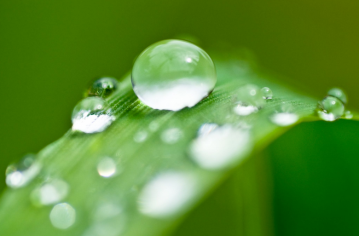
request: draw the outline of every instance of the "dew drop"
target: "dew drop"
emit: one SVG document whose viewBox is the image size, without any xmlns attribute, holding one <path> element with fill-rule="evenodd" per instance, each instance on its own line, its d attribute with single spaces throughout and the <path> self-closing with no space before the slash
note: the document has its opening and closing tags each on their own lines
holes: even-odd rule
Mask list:
<svg viewBox="0 0 359 236">
<path fill-rule="evenodd" d="M 272 99 L 273 95 L 273 93 L 271 89 L 267 87 L 263 87 L 261 90 L 263 99 Z"/>
<path fill-rule="evenodd" d="M 136 133 L 134 137 L 134 141 L 138 143 L 140 143 L 144 142 L 147 138 L 148 135 L 146 131 L 140 131 Z"/>
<path fill-rule="evenodd" d="M 249 84 L 243 86 L 239 88 L 233 97 L 233 101 L 235 105 L 233 109 L 233 111 L 237 114 L 241 116 L 246 116 L 256 112 L 260 109 L 265 105 L 265 101 L 263 99 L 262 93 L 260 89 L 255 85 Z"/>
<path fill-rule="evenodd" d="M 318 114 L 321 119 L 327 121 L 334 121 L 342 116 L 344 113 L 345 108 L 343 103 L 337 98 L 332 96 L 326 96 L 318 105 Z"/>
<path fill-rule="evenodd" d="M 31 194 L 31 199 L 32 203 L 36 206 L 48 205 L 56 203 L 62 200 L 68 195 L 69 189 L 69 185 L 64 181 L 60 179 L 55 179 L 48 181 L 41 186 L 34 189 Z"/>
<path fill-rule="evenodd" d="M 52 208 L 52 209 L 49 216 L 51 222 L 54 227 L 60 229 L 67 229 L 73 225 L 75 223 L 76 219 L 76 212 L 75 210 L 70 204 L 66 203 L 60 203 L 56 205 Z"/>
<path fill-rule="evenodd" d="M 213 90 L 217 80 L 214 64 L 208 54 L 200 48 L 188 42 L 177 40 L 164 40 L 154 44 L 145 49 L 137 59 L 132 70 L 132 83 L 134 91 L 140 100 L 145 104 L 155 109 L 176 111 L 187 107 L 191 107 L 195 105 L 205 97 Z"/>
<path fill-rule="evenodd" d="M 295 113 L 283 112 L 279 113 L 274 113 L 270 118 L 271 121 L 275 124 L 279 126 L 288 126 L 293 124 L 297 122 L 299 118 Z"/>
<path fill-rule="evenodd" d="M 338 98 L 339 100 L 345 104 L 347 103 L 347 98 L 346 94 L 342 89 L 338 88 L 333 88 L 328 91 L 328 95 L 331 96 Z"/>
<path fill-rule="evenodd" d="M 183 135 L 182 131 L 178 128 L 171 128 L 162 132 L 161 137 L 162 141 L 168 144 L 174 144 L 179 141 L 182 137 Z"/>
<path fill-rule="evenodd" d="M 152 121 L 149 125 L 149 127 L 150 131 L 155 132 L 158 130 L 159 126 L 158 122 L 156 121 Z"/>
<path fill-rule="evenodd" d="M 215 129 L 209 133 L 199 136 L 191 143 L 189 152 L 193 160 L 201 167 L 207 169 L 213 170 L 225 168 L 230 166 L 239 160 L 247 154 L 251 149 L 252 145 L 249 130 L 241 128 L 233 127 L 230 125 L 225 125 Z"/>
<path fill-rule="evenodd" d="M 345 110 L 344 117 L 346 119 L 352 119 L 353 118 L 353 114 L 348 110 L 346 112 Z"/>
<path fill-rule="evenodd" d="M 103 178 L 108 178 L 113 176 L 116 172 L 116 165 L 115 161 L 111 158 L 109 157 L 105 157 L 99 162 L 97 166 L 97 170 L 100 176 L 105 177 Z"/>
<path fill-rule="evenodd" d="M 269 117 L 270 121 L 275 124 L 283 127 L 291 125 L 295 123 L 299 120 L 299 116 L 293 112 L 294 110 L 294 108 L 292 104 L 287 102 L 283 102 L 276 108 L 276 112 Z"/>
<path fill-rule="evenodd" d="M 161 174 L 157 176 L 148 183 L 145 186 L 140 193 L 138 200 L 138 205 L 139 211 L 146 215 L 153 217 L 160 218 L 165 218 L 173 215 L 178 213 L 184 209 L 184 208 L 193 197 L 195 193 L 195 187 L 194 180 L 188 175 L 178 172 L 167 172 Z"/>
<path fill-rule="evenodd" d="M 24 186 L 28 184 L 31 180 L 37 176 L 40 171 L 41 167 L 41 165 L 35 161 L 35 156 L 31 154 L 28 154 L 17 163 L 16 164 L 12 164 L 8 166 L 5 173 L 6 177 L 6 185 L 12 188 L 19 188 Z"/>
<path fill-rule="evenodd" d="M 100 97 L 105 98 L 109 96 L 115 91 L 116 91 L 118 87 L 118 83 L 116 79 L 112 77 L 102 77 L 96 80 L 95 80 L 91 86 L 88 91 L 88 96 L 96 96 Z"/>
<path fill-rule="evenodd" d="M 75 107 L 72 114 L 72 124 L 73 122 L 72 131 L 78 131 L 86 133 L 92 133 L 101 132 L 105 130 L 116 118 L 108 113 L 111 111 L 104 111 L 107 105 L 106 101 L 101 98 L 97 97 L 89 97 L 80 101 Z"/>
<path fill-rule="evenodd" d="M 94 209 L 93 214 L 92 220 L 93 220 L 89 229 L 87 229 L 83 236 L 104 236 L 102 235 L 111 236 L 118 236 L 123 231 L 125 224 L 125 215 L 124 215 L 121 207 L 113 202 L 109 201 L 100 204 Z"/>
</svg>

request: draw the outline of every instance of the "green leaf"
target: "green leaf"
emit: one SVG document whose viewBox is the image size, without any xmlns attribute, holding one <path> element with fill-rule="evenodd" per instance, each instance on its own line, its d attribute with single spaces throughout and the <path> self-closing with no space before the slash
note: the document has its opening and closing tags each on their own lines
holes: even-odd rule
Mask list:
<svg viewBox="0 0 359 236">
<path fill-rule="evenodd" d="M 40 174 L 26 187 L 19 189 L 7 189 L 3 194 L 0 204 L 0 235 L 68 235 L 102 235 L 160 235 L 172 232 L 184 218 L 193 219 L 199 214 L 195 207 L 210 195 L 206 201 L 225 217 L 225 209 L 233 209 L 239 218 L 244 220 L 236 224 L 238 232 L 244 229 L 255 231 L 257 235 L 271 235 L 271 211 L 268 207 L 268 188 L 265 183 L 261 187 L 253 177 L 255 173 L 265 170 L 260 163 L 260 151 L 290 127 L 279 127 L 268 119 L 283 103 L 292 104 L 294 113 L 298 115 L 300 121 L 318 120 L 313 114 L 318 100 L 275 83 L 275 77 L 261 71 L 250 61 L 241 58 L 223 59 L 219 56 L 215 61 L 218 77 L 218 82 L 214 91 L 205 99 L 194 107 L 175 112 L 154 110 L 142 104 L 133 93 L 129 75 L 121 81 L 121 88 L 107 100 L 117 119 L 105 132 L 94 134 L 83 134 L 70 131 L 57 141 L 43 149 L 38 155 L 38 161 L 42 167 Z M 232 130 L 243 129 L 236 127 L 251 126 L 249 143 L 237 151 L 237 155 L 229 165 L 222 168 L 203 168 L 192 158 L 190 148 L 200 126 L 206 123 L 214 123 Z M 53 205 L 39 207 L 32 204 L 30 197 L 34 189 L 47 179 L 63 179 L 70 185 L 69 195 L 62 201 L 71 205 L 77 211 L 74 225 L 65 230 L 55 229 L 49 218 Z M 257 113 L 244 117 L 234 115 L 231 110 L 232 103 L 231 97 L 239 87 L 248 83 L 270 87 L 274 94 L 274 99 L 266 101 L 266 106 Z M 179 186 L 184 191 L 171 197 L 169 203 L 161 198 L 166 192 L 160 185 L 155 192 L 145 189 L 159 178 L 175 188 Z M 116 162 L 117 174 L 110 178 L 102 178 L 97 172 L 98 162 L 105 157 L 111 157 Z M 140 143 L 133 141 L 138 132 L 147 135 L 146 140 Z M 170 129 L 175 131 L 166 135 L 174 136 L 174 143 L 164 143 L 166 132 Z M 221 233 L 226 228 L 230 230 L 231 220 L 221 222 Z M 99 209 L 107 205 L 112 206 L 104 217 Z M 235 141 L 239 136 L 234 135 L 232 140 L 227 140 L 230 145 L 237 145 Z M 251 222 L 256 219 L 262 222 L 255 225 Z M 166 208 L 161 210 L 161 204 L 165 204 Z M 174 205 L 172 212 L 167 208 Z M 244 201 L 247 210 L 243 211 Z M 231 176 L 225 184 L 220 185 Z M 242 191 L 238 192 L 238 185 Z"/>
</svg>

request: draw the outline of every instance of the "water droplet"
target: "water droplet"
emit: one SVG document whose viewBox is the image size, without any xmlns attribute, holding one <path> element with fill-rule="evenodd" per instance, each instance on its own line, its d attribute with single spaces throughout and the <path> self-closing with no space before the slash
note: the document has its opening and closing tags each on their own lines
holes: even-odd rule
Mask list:
<svg viewBox="0 0 359 236">
<path fill-rule="evenodd" d="M 173 144 L 177 142 L 182 138 L 183 134 L 181 130 L 177 128 L 171 128 L 162 132 L 161 137 L 162 141 L 168 144 Z"/>
<path fill-rule="evenodd" d="M 118 87 L 118 83 L 116 79 L 112 77 L 102 77 L 93 82 L 92 86 L 89 88 L 88 92 L 88 96 L 96 96 L 100 97 L 105 98 L 109 96 L 115 91 L 116 91 Z"/>
<path fill-rule="evenodd" d="M 159 126 L 158 122 L 154 121 L 152 121 L 149 125 L 149 127 L 150 131 L 154 132 L 158 130 Z"/>
<path fill-rule="evenodd" d="M 220 169 L 225 168 L 231 165 L 239 160 L 243 157 L 250 151 L 252 146 L 250 137 L 249 130 L 241 128 L 236 128 L 229 125 L 225 125 L 215 129 L 211 132 L 206 135 L 202 135 L 196 138 L 191 144 L 190 149 L 190 153 L 192 158 L 197 164 L 203 168 L 208 169 Z"/>
<path fill-rule="evenodd" d="M 199 136 L 206 135 L 210 133 L 216 129 L 217 127 L 218 129 L 218 125 L 214 123 L 208 123 L 201 125 L 201 126 L 198 131 L 197 134 Z"/>
<path fill-rule="evenodd" d="M 102 235 L 111 236 L 117 236 L 123 231 L 125 224 L 125 220 L 126 220 L 121 207 L 113 202 L 104 202 L 98 205 L 94 210 L 92 219 L 93 219 L 91 226 L 82 236 L 104 236 Z"/>
<path fill-rule="evenodd" d="M 132 70 L 132 83 L 134 91 L 140 100 L 147 105 L 155 109 L 176 111 L 188 107 L 192 107 L 209 94 L 214 88 L 217 79 L 214 65 L 211 59 L 205 51 L 191 43 L 179 40 L 166 40 L 155 43 L 144 50 L 137 59 Z"/>
<path fill-rule="evenodd" d="M 265 105 L 265 102 L 262 97 L 262 93 L 260 89 L 255 85 L 249 84 L 243 86 L 239 88 L 235 95 L 233 97 L 233 101 L 235 105 L 233 109 L 233 111 L 237 114 L 241 116 L 246 116 L 256 112 L 260 109 Z"/>
<path fill-rule="evenodd" d="M 263 98 L 264 99 L 272 99 L 273 95 L 273 93 L 271 89 L 267 87 L 263 87 L 261 90 Z"/>
<path fill-rule="evenodd" d="M 105 109 L 107 105 L 106 101 L 101 98 L 97 97 L 89 97 L 80 101 L 75 107 L 72 114 L 72 124 L 73 122 L 72 130 L 76 131 L 80 131 L 86 133 L 92 133 L 101 132 L 105 130 L 115 119 L 115 117 L 109 114 L 109 110 L 105 112 Z"/>
<path fill-rule="evenodd" d="M 19 188 L 24 186 L 28 184 L 32 179 L 36 177 L 39 172 L 40 172 L 41 166 L 40 164 L 36 162 L 35 157 L 34 155 L 30 154 L 28 154 L 23 158 L 16 164 L 12 164 L 8 166 L 5 173 L 6 177 L 6 183 L 9 187 L 14 188 Z"/>
<path fill-rule="evenodd" d="M 164 218 L 178 213 L 184 209 L 184 208 L 193 197 L 195 193 L 195 187 L 194 180 L 189 176 L 185 174 L 177 172 L 166 172 L 168 173 L 163 173 L 157 176 L 148 183 L 144 187 L 141 192 L 138 199 L 138 205 L 140 212 L 147 215 L 158 218 Z"/>
<path fill-rule="evenodd" d="M 69 189 L 69 185 L 64 181 L 60 179 L 54 179 L 49 181 L 48 181 L 41 186 L 39 187 L 34 189 L 31 194 L 31 199 L 32 203 L 36 206 L 48 205 L 56 203 L 62 200 L 68 195 Z"/>
<path fill-rule="evenodd" d="M 54 227 L 60 229 L 66 229 L 70 227 L 75 223 L 76 219 L 76 212 L 75 210 L 70 204 L 66 203 L 60 203 L 56 205 L 52 208 L 52 209 L 49 216 L 51 222 Z"/>
<path fill-rule="evenodd" d="M 112 177 L 116 172 L 116 165 L 115 161 L 111 158 L 109 157 L 105 157 L 99 162 L 97 166 L 97 170 L 100 176 L 105 177 L 105 178 Z"/>
<path fill-rule="evenodd" d="M 136 133 L 134 137 L 134 141 L 138 143 L 140 143 L 144 142 L 147 138 L 148 135 L 146 131 L 140 131 Z"/>
<path fill-rule="evenodd" d="M 276 113 L 272 114 L 269 118 L 271 121 L 273 123 L 279 126 L 281 126 L 283 127 L 291 125 L 297 122 L 299 118 L 299 116 L 293 112 L 294 110 L 294 108 L 292 104 L 288 102 L 284 102 L 280 104 L 279 104 L 277 108 L 276 109 Z"/>
<path fill-rule="evenodd" d="M 275 124 L 279 126 L 288 126 L 293 124 L 297 122 L 299 118 L 295 113 L 283 112 L 279 113 L 274 113 L 271 117 L 270 115 L 270 120 Z"/>
<path fill-rule="evenodd" d="M 338 88 L 333 88 L 328 91 L 328 95 L 331 96 L 338 98 L 339 100 L 345 104 L 347 103 L 347 98 L 346 94 L 342 89 Z"/>
<path fill-rule="evenodd" d="M 327 121 L 334 121 L 339 118 L 344 114 L 344 109 L 345 109 L 344 105 L 338 98 L 331 96 L 326 96 L 318 105 L 318 114 L 321 119 Z"/>
<path fill-rule="evenodd" d="M 348 110 L 346 112 L 345 110 L 344 117 L 346 119 L 352 119 L 353 118 L 353 114 Z"/>
</svg>

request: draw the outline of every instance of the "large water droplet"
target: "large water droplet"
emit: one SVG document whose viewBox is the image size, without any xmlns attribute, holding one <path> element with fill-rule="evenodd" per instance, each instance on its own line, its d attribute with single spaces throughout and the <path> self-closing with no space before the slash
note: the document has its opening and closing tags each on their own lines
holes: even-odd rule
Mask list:
<svg viewBox="0 0 359 236">
<path fill-rule="evenodd" d="M 173 215 L 182 211 L 189 201 L 194 196 L 195 192 L 195 187 L 194 180 L 189 176 L 185 174 L 177 172 L 167 172 L 159 175 L 153 179 L 144 187 L 139 196 L 138 201 L 139 209 L 142 213 L 153 217 L 160 218 L 164 218 Z"/>
<path fill-rule="evenodd" d="M 116 173 L 116 165 L 115 161 L 111 158 L 109 157 L 105 157 L 99 162 L 97 166 L 97 170 L 100 176 L 107 178 L 111 177 L 112 176 Z"/>
<path fill-rule="evenodd" d="M 52 209 L 49 216 L 51 222 L 54 227 L 60 229 L 66 229 L 70 227 L 75 223 L 76 219 L 76 212 L 75 210 L 70 204 L 66 203 L 60 203 L 56 205 L 52 208 Z"/>
<path fill-rule="evenodd" d="M 263 100 L 263 96 L 261 91 L 259 87 L 255 85 L 249 84 L 243 86 L 239 88 L 233 97 L 233 101 L 235 105 L 233 109 L 233 111 L 237 114 L 241 116 L 246 116 L 256 112 L 265 105 L 265 100 Z"/>
<path fill-rule="evenodd" d="M 250 151 L 252 146 L 250 137 L 249 130 L 245 129 L 232 127 L 231 125 L 225 125 L 215 129 L 209 133 L 200 136 L 195 139 L 192 143 L 190 147 L 190 153 L 192 158 L 197 164 L 203 168 L 210 169 L 218 169 L 225 168 L 233 164 Z"/>
<path fill-rule="evenodd" d="M 338 88 L 333 88 L 328 91 L 328 95 L 331 96 L 338 98 L 339 100 L 345 104 L 347 103 L 347 98 L 346 94 L 342 89 Z"/>
<path fill-rule="evenodd" d="M 5 173 L 6 177 L 6 183 L 9 187 L 14 188 L 19 188 L 24 186 L 27 184 L 40 172 L 41 166 L 40 164 L 36 162 L 35 157 L 34 155 L 30 154 L 22 158 L 18 163 L 9 165 L 7 168 Z"/>
<path fill-rule="evenodd" d="M 96 96 L 100 97 L 105 98 L 112 94 L 113 92 L 117 90 L 118 86 L 118 83 L 116 79 L 112 77 L 102 77 L 93 82 L 93 83 L 89 89 L 88 92 L 88 96 Z"/>
<path fill-rule="evenodd" d="M 168 144 L 173 144 L 177 142 L 181 139 L 183 135 L 182 131 L 178 128 L 171 128 L 162 132 L 161 137 L 162 141 Z"/>
<path fill-rule="evenodd" d="M 89 97 L 80 101 L 75 107 L 72 114 L 72 124 L 73 122 L 72 130 L 76 131 L 80 131 L 86 133 L 92 133 L 101 132 L 105 130 L 116 118 L 108 113 L 111 111 L 104 111 L 107 106 L 106 101 L 101 98 L 97 97 Z"/>
<path fill-rule="evenodd" d="M 261 90 L 263 98 L 264 99 L 272 99 L 273 95 L 273 93 L 271 89 L 267 87 L 263 87 Z"/>
<path fill-rule="evenodd" d="M 31 194 L 31 200 L 33 204 L 37 206 L 48 205 L 56 203 L 64 199 L 68 194 L 69 190 L 69 186 L 65 181 L 58 179 L 54 179 L 49 181 L 48 181 L 41 186 L 37 188 L 35 188 Z"/>
<path fill-rule="evenodd" d="M 134 91 L 140 100 L 147 105 L 155 109 L 176 111 L 188 107 L 192 107 L 209 94 L 214 88 L 217 79 L 214 65 L 208 54 L 200 48 L 188 42 L 177 40 L 164 40 L 154 44 L 145 49 L 137 59 L 132 70 L 132 83 Z"/>
<path fill-rule="evenodd" d="M 345 108 L 343 103 L 337 98 L 332 96 L 326 96 L 318 105 L 318 114 L 321 119 L 327 121 L 334 121 L 342 116 L 344 113 Z"/>
</svg>

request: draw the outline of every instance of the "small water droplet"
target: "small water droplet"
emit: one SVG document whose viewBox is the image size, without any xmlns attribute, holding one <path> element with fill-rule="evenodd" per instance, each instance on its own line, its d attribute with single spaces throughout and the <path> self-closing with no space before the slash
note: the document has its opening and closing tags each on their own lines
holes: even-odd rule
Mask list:
<svg viewBox="0 0 359 236">
<path fill-rule="evenodd" d="M 54 227 L 60 229 L 67 229 L 73 225 L 75 223 L 76 219 L 76 212 L 75 210 L 70 204 L 66 203 L 60 203 L 56 205 L 52 208 L 52 209 L 49 216 L 51 222 Z"/>
<path fill-rule="evenodd" d="M 235 105 L 232 110 L 237 114 L 241 116 L 246 116 L 256 112 L 260 109 L 265 105 L 265 102 L 262 97 L 262 93 L 260 89 L 255 85 L 250 84 L 242 86 L 238 89 L 236 93 L 233 97 L 233 101 Z"/>
<path fill-rule="evenodd" d="M 140 143 L 144 142 L 147 138 L 148 135 L 146 131 L 140 131 L 136 133 L 134 137 L 134 141 L 138 143 Z"/>
<path fill-rule="evenodd" d="M 156 121 L 152 121 L 149 125 L 149 127 L 150 131 L 155 132 L 158 130 L 159 126 L 158 122 Z"/>
<path fill-rule="evenodd" d="M 183 135 L 182 131 L 178 128 L 171 128 L 162 132 L 161 137 L 162 141 L 168 144 L 173 144 L 177 142 L 181 139 Z"/>
<path fill-rule="evenodd" d="M 125 224 L 125 216 L 121 207 L 113 202 L 107 201 L 100 204 L 94 209 L 93 214 L 92 220 L 93 220 L 89 229 L 87 229 L 83 236 L 104 236 L 102 235 L 111 236 L 118 236 L 123 231 Z"/>
<path fill-rule="evenodd" d="M 342 89 L 338 88 L 333 88 L 328 91 L 328 95 L 331 96 L 338 98 L 339 100 L 345 104 L 347 103 L 347 98 L 346 94 Z"/>
<path fill-rule="evenodd" d="M 214 64 L 206 52 L 200 48 L 188 42 L 177 40 L 164 40 L 154 44 L 145 49 L 137 59 L 132 70 L 132 83 L 134 91 L 140 100 L 145 104 L 155 109 L 176 111 L 187 107 L 191 107 L 195 105 L 205 97 L 213 90 L 217 80 Z"/>
<path fill-rule="evenodd" d="M 48 205 L 56 203 L 62 200 L 68 195 L 69 189 L 69 185 L 64 181 L 60 179 L 55 179 L 48 181 L 41 186 L 34 189 L 31 194 L 31 199 L 32 203 L 36 206 Z"/>
<path fill-rule="evenodd" d="M 182 211 L 195 194 L 195 187 L 194 180 L 189 176 L 185 174 L 178 172 L 167 172 L 161 174 L 157 176 L 148 183 L 144 187 L 141 192 L 138 199 L 138 205 L 139 209 L 143 214 L 158 218 L 165 218 L 173 215 L 178 213 Z"/>
<path fill-rule="evenodd" d="M 215 129 L 219 127 L 217 124 L 213 123 L 208 123 L 201 125 L 201 126 L 198 131 L 197 134 L 199 136 L 206 135 L 210 133 L 215 130 Z"/>
<path fill-rule="evenodd" d="M 337 98 L 332 96 L 326 96 L 318 105 L 318 114 L 321 119 L 327 121 L 334 121 L 342 116 L 344 113 L 345 108 L 343 103 Z"/>
<path fill-rule="evenodd" d="M 89 89 L 87 95 L 90 96 L 96 96 L 100 97 L 105 98 L 109 96 L 115 91 L 116 91 L 118 87 L 118 83 L 116 79 L 112 77 L 102 77 L 93 82 L 93 83 Z"/>
<path fill-rule="evenodd" d="M 345 110 L 344 117 L 346 119 L 352 119 L 353 118 L 353 114 L 348 110 L 346 112 Z"/>
<path fill-rule="evenodd" d="M 274 113 L 271 117 L 270 115 L 270 120 L 275 124 L 279 126 L 288 126 L 293 124 L 297 122 L 299 118 L 295 113 L 283 112 L 279 113 Z"/>
<path fill-rule="evenodd" d="M 276 124 L 276 125 L 284 127 L 287 126 L 291 125 L 297 122 L 299 118 L 299 116 L 293 112 L 294 110 L 294 108 L 292 104 L 288 102 L 283 102 L 277 106 L 276 111 L 276 112 L 269 117 L 272 123 Z"/>
<path fill-rule="evenodd" d="M 80 131 L 86 133 L 92 133 L 101 132 L 105 130 L 115 119 L 115 117 L 109 114 L 110 110 L 104 112 L 107 105 L 106 101 L 101 98 L 97 97 L 89 97 L 80 101 L 75 107 L 72 114 L 72 124 L 73 122 L 72 131 Z"/>
<path fill-rule="evenodd" d="M 203 168 L 212 170 L 225 168 L 230 166 L 239 160 L 243 157 L 250 151 L 252 146 L 250 136 L 249 130 L 241 128 L 236 128 L 229 125 L 225 125 L 215 129 L 211 132 L 206 135 L 202 135 L 198 137 L 191 143 L 190 148 L 190 153 L 192 158 L 197 164 Z"/>
<path fill-rule="evenodd" d="M 273 95 L 273 93 L 271 89 L 267 87 L 263 87 L 261 90 L 263 98 L 264 99 L 272 99 Z"/>
<path fill-rule="evenodd" d="M 6 177 L 6 185 L 12 188 L 19 188 L 24 186 L 28 184 L 32 179 L 36 177 L 39 172 L 40 172 L 41 166 L 40 164 L 36 162 L 35 157 L 34 155 L 30 154 L 28 154 L 17 163 L 16 164 L 12 164 L 8 166 L 5 173 Z"/>
<path fill-rule="evenodd" d="M 112 177 L 116 172 L 116 165 L 115 161 L 111 158 L 109 157 L 105 157 L 99 162 L 97 166 L 97 170 L 100 176 L 107 178 Z"/>
</svg>

